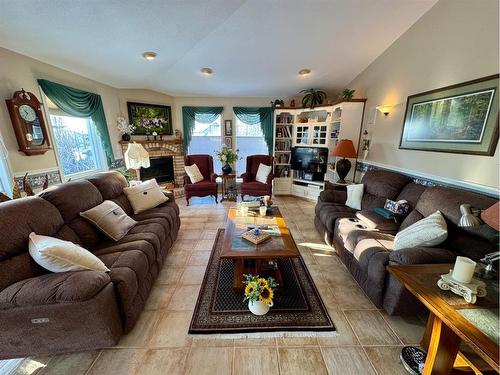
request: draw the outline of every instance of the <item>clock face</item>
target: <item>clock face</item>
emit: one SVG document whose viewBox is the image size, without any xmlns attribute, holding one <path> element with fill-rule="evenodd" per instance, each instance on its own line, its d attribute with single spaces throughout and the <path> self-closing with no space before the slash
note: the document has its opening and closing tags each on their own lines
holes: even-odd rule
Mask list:
<svg viewBox="0 0 500 375">
<path fill-rule="evenodd" d="M 27 105 L 21 105 L 19 108 L 19 113 L 22 118 L 26 121 L 28 122 L 32 122 L 35 121 L 36 117 L 36 113 L 33 108 Z"/>
</svg>

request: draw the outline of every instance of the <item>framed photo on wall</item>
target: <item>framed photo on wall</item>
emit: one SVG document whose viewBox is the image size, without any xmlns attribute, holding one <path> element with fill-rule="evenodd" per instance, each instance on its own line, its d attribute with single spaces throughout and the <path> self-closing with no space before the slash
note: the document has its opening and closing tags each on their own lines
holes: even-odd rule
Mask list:
<svg viewBox="0 0 500 375">
<path fill-rule="evenodd" d="M 404 122 L 399 148 L 404 149 L 493 156 L 498 142 L 499 120 L 498 103 L 499 75 L 494 75 L 414 95 L 408 97 Z"/>
<path fill-rule="evenodd" d="M 230 148 L 232 148 L 232 137 L 224 137 L 224 146 Z"/>
<path fill-rule="evenodd" d="M 224 123 L 224 135 L 227 136 L 232 136 L 232 120 L 225 120 Z"/>
<path fill-rule="evenodd" d="M 171 112 L 171 107 L 169 106 L 150 104 L 130 102 L 127 102 L 127 106 L 129 119 L 129 123 L 135 125 L 134 135 L 141 135 L 150 134 L 154 132 L 165 135 L 173 135 L 173 128 Z"/>
</svg>

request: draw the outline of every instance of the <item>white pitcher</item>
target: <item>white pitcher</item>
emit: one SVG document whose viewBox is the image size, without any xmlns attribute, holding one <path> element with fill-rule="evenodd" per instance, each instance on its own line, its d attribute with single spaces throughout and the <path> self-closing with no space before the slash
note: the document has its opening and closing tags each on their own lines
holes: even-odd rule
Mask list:
<svg viewBox="0 0 500 375">
<path fill-rule="evenodd" d="M 250 300 L 248 303 L 249 310 L 254 314 L 257 315 L 265 315 L 273 305 L 273 304 L 272 300 L 269 305 L 264 303 L 260 301 L 254 301 Z"/>
</svg>

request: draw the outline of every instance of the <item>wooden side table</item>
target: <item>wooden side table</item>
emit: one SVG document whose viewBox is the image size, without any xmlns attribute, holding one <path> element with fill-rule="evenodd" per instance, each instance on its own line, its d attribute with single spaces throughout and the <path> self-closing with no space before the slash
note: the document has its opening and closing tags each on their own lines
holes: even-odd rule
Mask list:
<svg viewBox="0 0 500 375">
<path fill-rule="evenodd" d="M 217 176 L 222 179 L 222 183 L 221 187 L 222 189 L 221 196 L 221 202 L 225 201 L 237 201 L 236 177 L 236 175 L 234 174 L 222 174 Z"/>
<path fill-rule="evenodd" d="M 499 329 L 498 308 L 499 304 L 498 289 L 498 280 L 488 281 L 487 296 L 479 299 L 475 305 L 466 303 L 462 297 L 456 295 L 449 291 L 443 291 L 437 285 L 440 275 L 445 274 L 453 268 L 453 264 L 420 264 L 416 265 L 392 265 L 387 267 L 388 272 L 398 280 L 409 291 L 429 309 L 430 313 L 425 334 L 421 342 L 421 347 L 427 351 L 423 375 L 445 375 L 450 373 L 454 366 L 464 362 L 474 369 L 473 365 L 459 350 L 461 342 L 465 343 L 489 365 L 495 371 L 499 372 Z"/>
</svg>

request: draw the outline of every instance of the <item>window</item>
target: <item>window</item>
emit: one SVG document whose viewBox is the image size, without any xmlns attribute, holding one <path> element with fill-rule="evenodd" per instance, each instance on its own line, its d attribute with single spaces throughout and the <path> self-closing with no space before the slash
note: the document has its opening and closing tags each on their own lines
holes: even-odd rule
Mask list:
<svg viewBox="0 0 500 375">
<path fill-rule="evenodd" d="M 90 118 L 73 117 L 64 113 L 59 110 L 55 110 L 49 107 L 50 119 L 55 146 L 62 174 L 65 178 L 76 177 L 79 175 L 104 169 L 105 163 L 104 151 Z"/>
<path fill-rule="evenodd" d="M 0 137 L 0 192 L 10 196 L 11 188 L 11 180 L 7 164 L 6 158 L 8 153 L 3 142 Z"/>
<path fill-rule="evenodd" d="M 236 148 L 239 148 L 239 156 L 241 159 L 237 161 L 236 169 L 238 176 L 245 172 L 246 168 L 246 160 L 247 156 L 260 154 L 267 155 L 268 153 L 268 149 L 260 124 L 249 125 L 241 121 L 235 116 Z"/>
<path fill-rule="evenodd" d="M 191 141 L 189 145 L 189 154 L 206 154 L 214 156 L 214 173 L 220 173 L 222 167 L 221 162 L 215 159 L 215 152 L 221 149 L 221 125 L 222 119 L 219 115 L 213 123 L 202 123 L 195 120 L 195 124 Z"/>
</svg>

